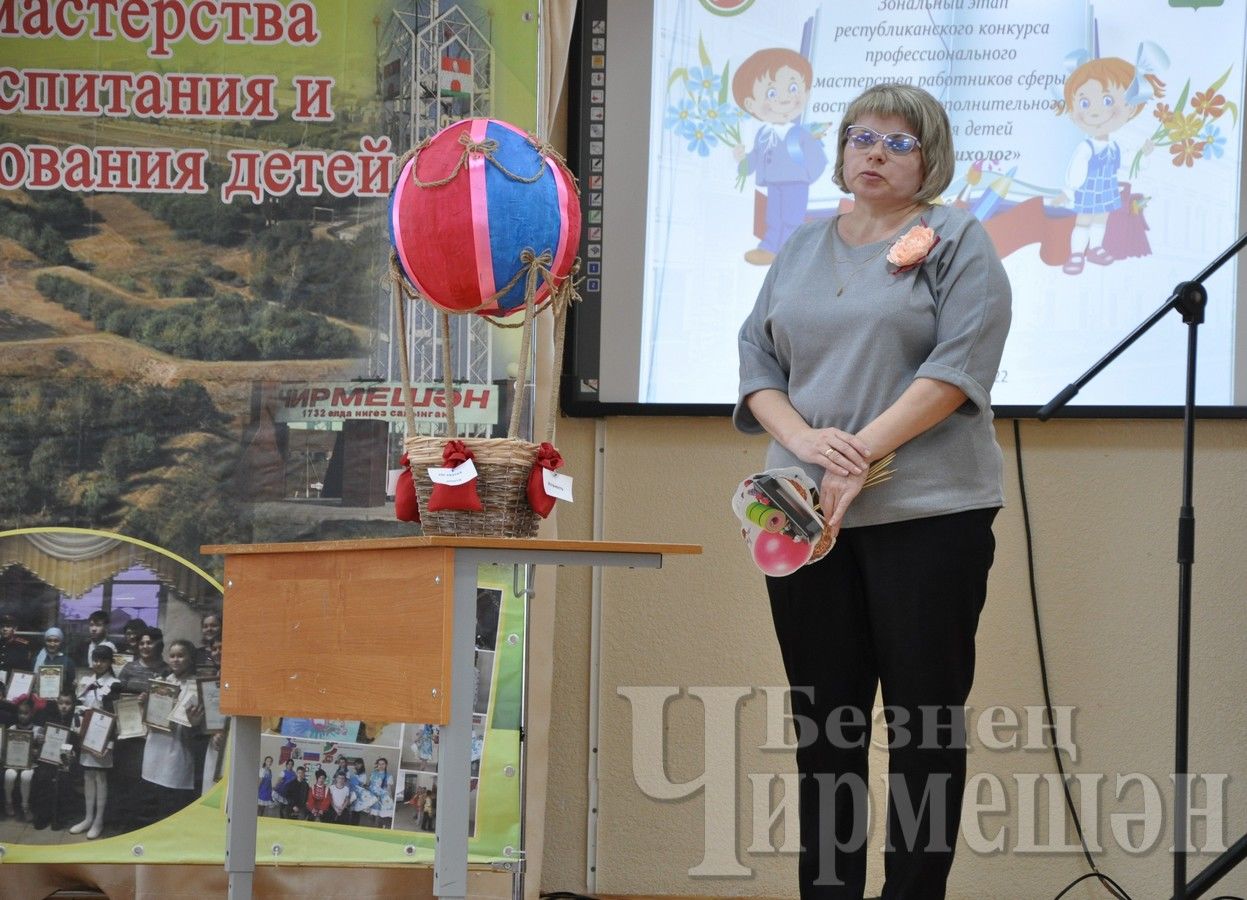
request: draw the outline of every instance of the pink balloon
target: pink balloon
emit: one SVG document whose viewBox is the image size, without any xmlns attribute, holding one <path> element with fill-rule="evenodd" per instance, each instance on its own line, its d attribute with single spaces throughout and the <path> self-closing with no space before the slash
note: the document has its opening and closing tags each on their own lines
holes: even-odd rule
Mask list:
<svg viewBox="0 0 1247 900">
<path fill-rule="evenodd" d="M 752 555 L 755 563 L 762 572 L 771 576 L 780 577 L 788 575 L 800 568 L 810 559 L 813 547 L 811 543 L 796 541 L 782 533 L 761 532 L 755 538 L 752 549 Z"/>
</svg>

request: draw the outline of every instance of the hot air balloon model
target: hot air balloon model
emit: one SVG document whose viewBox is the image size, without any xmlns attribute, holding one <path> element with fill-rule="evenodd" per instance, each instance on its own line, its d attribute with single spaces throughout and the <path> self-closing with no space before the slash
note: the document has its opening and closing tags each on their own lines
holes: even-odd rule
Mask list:
<svg viewBox="0 0 1247 900">
<path fill-rule="evenodd" d="M 496 119 L 474 118 L 456 122 L 415 147 L 401 161 L 390 204 L 391 274 L 400 334 L 407 335 L 404 305 L 407 300 L 431 303 L 442 313 L 442 335 L 449 335 L 449 315 L 481 315 L 497 326 L 522 328 L 515 398 L 525 396 L 533 319 L 547 307 L 553 308 L 555 341 L 553 392 L 560 382 L 566 311 L 575 299 L 581 219 L 577 181 L 557 153 L 513 125 Z M 538 515 L 550 512 L 540 470 L 557 468 L 563 463 L 553 445 L 556 404 L 553 396 L 542 446 L 518 439 L 522 402 L 512 404 L 507 438 L 456 438 L 449 340 L 442 340 L 442 367 L 448 418 L 446 437 L 416 435 L 407 354 L 400 351 L 400 366 L 408 399 L 406 452 L 419 504 L 419 518 L 426 533 L 519 536 L 535 535 Z M 461 479 L 469 463 L 476 473 L 472 492 L 445 490 L 448 467 Z M 502 320 L 519 317 L 515 325 Z"/>
</svg>

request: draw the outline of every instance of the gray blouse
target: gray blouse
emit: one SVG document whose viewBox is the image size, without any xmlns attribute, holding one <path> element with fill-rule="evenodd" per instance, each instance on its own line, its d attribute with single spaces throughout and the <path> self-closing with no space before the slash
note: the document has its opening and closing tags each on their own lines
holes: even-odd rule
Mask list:
<svg viewBox="0 0 1247 900">
<path fill-rule="evenodd" d="M 739 332 L 740 384 L 732 422 L 743 433 L 764 431 L 743 401 L 750 393 L 769 388 L 785 392 L 796 411 L 813 427 L 835 427 L 855 434 L 895 402 L 917 376 L 951 383 L 967 394 L 967 402 L 950 417 L 898 448 L 893 480 L 865 489 L 847 511 L 844 527 L 857 527 L 1003 505 L 1002 456 L 995 439 L 990 397 L 1011 319 L 1011 291 L 1007 276 L 986 232 L 969 211 L 936 205 L 919 217 L 941 238 L 919 267 L 899 274 L 885 259 L 890 240 L 851 248 L 840 238 L 833 219 L 804 224 L 785 244 L 766 277 L 753 310 Z M 818 483 L 824 470 L 801 461 L 773 439 L 767 455 L 766 468 L 799 465 Z"/>
</svg>

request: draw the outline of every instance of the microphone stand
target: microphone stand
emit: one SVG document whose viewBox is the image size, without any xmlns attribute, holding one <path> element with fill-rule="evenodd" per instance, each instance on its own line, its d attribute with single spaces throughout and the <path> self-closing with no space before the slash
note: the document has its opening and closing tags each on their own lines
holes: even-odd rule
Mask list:
<svg viewBox="0 0 1247 900">
<path fill-rule="evenodd" d="M 1188 885 L 1186 872 L 1187 856 L 1189 705 L 1191 578 L 1194 555 L 1195 525 L 1193 502 L 1193 466 L 1197 345 L 1198 326 L 1203 323 L 1208 295 L 1202 283 L 1247 245 L 1246 233 L 1191 280 L 1179 283 L 1164 304 L 1077 380 L 1063 389 L 1037 412 L 1039 421 L 1046 421 L 1070 400 L 1104 368 L 1172 310 L 1177 310 L 1188 327 L 1184 413 L 1182 497 L 1178 523 L 1177 559 L 1179 567 L 1176 708 L 1174 782 L 1174 831 L 1173 900 L 1189 900 L 1200 896 L 1247 856 L 1247 835 L 1238 841 L 1214 861 Z"/>
</svg>

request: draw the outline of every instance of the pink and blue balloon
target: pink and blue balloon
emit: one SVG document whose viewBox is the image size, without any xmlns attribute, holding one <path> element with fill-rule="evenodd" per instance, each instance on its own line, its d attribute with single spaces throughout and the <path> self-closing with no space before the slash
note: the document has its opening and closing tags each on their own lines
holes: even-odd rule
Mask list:
<svg viewBox="0 0 1247 900">
<path fill-rule="evenodd" d="M 389 218 L 391 238 L 403 275 L 421 296 L 447 312 L 506 316 L 524 309 L 528 266 L 523 259 L 526 250 L 537 256 L 548 254 L 548 268 L 558 283 L 570 275 L 580 242 L 581 216 L 576 182 L 559 160 L 545 152 L 522 130 L 498 119 L 474 118 L 454 123 L 437 134 L 404 165 L 392 193 Z M 550 293 L 544 278 L 537 285 L 534 302 L 540 304 Z"/>
</svg>

